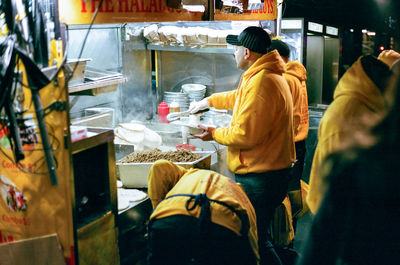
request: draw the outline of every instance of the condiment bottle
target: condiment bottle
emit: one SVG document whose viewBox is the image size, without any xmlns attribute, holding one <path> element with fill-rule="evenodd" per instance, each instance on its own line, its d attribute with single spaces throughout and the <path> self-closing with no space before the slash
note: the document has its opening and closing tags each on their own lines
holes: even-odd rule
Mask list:
<svg viewBox="0 0 400 265">
<path fill-rule="evenodd" d="M 176 112 L 180 112 L 180 107 L 179 103 L 174 100 L 175 101 L 171 102 L 169 110 L 170 113 Z"/>
<path fill-rule="evenodd" d="M 167 116 L 169 113 L 169 109 L 168 104 L 164 101 L 162 101 L 158 106 L 158 118 L 160 123 L 168 123 Z"/>
</svg>

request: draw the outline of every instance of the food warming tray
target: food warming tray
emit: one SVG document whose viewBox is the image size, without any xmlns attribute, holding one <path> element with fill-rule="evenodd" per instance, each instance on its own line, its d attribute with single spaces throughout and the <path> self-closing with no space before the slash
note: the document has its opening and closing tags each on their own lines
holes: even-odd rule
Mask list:
<svg viewBox="0 0 400 265">
<path fill-rule="evenodd" d="M 119 178 L 122 182 L 124 187 L 129 188 L 146 188 L 148 185 L 148 174 L 152 165 L 154 164 L 154 162 L 144 163 L 128 163 L 116 162 L 117 174 Z M 189 162 L 174 162 L 174 163 L 187 169 L 192 168 L 210 169 L 211 163 L 211 157 L 212 151 L 196 151 L 192 152 L 203 156 L 195 161 Z"/>
</svg>

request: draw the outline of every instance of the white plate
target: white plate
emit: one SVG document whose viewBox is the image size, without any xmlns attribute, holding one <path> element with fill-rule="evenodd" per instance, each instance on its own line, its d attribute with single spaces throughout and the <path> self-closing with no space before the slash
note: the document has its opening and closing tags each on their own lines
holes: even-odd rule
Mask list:
<svg viewBox="0 0 400 265">
<path fill-rule="evenodd" d="M 118 200 L 127 200 L 130 202 L 140 201 L 146 198 L 147 196 L 147 194 L 146 193 L 136 189 L 130 189 L 118 188 L 117 192 L 118 196 Z"/>
<path fill-rule="evenodd" d="M 131 202 L 127 199 L 122 199 L 118 198 L 118 210 L 120 211 L 125 209 L 129 207 L 130 203 Z"/>
<path fill-rule="evenodd" d="M 181 86 L 182 90 L 189 92 L 194 91 L 202 91 L 206 90 L 206 86 L 201 84 L 185 84 Z"/>
<path fill-rule="evenodd" d="M 184 127 L 184 128 L 188 129 L 190 134 L 198 134 L 203 132 L 203 130 L 196 125 L 191 124 L 189 123 L 185 123 L 181 121 L 176 121 L 172 123 L 177 124 Z"/>
</svg>

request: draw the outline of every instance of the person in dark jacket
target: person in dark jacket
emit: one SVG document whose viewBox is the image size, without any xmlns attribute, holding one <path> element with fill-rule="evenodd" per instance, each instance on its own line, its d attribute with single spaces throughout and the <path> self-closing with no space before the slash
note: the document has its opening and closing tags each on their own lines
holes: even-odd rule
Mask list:
<svg viewBox="0 0 400 265">
<path fill-rule="evenodd" d="M 321 166 L 321 171 L 329 180 L 328 187 L 319 209 L 313 221 L 308 240 L 297 265 L 331 265 L 359 265 L 398 264 L 400 260 L 400 233 L 398 227 L 400 223 L 400 164 L 397 160 L 400 156 L 400 65 L 398 61 L 392 68 L 393 75 L 390 79 L 390 84 L 386 90 L 385 98 L 388 98 L 389 111 L 370 133 L 356 135 L 356 144 L 330 155 Z"/>
</svg>

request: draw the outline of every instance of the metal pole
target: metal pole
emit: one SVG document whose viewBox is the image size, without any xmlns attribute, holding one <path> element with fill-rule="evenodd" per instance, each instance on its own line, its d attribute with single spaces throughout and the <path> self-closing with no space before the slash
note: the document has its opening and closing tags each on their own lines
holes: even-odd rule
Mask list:
<svg viewBox="0 0 400 265">
<path fill-rule="evenodd" d="M 211 0 L 207 1 L 210 3 L 208 3 L 209 9 L 209 21 L 214 21 L 215 19 L 215 0 Z"/>
<path fill-rule="evenodd" d="M 39 129 L 46 160 L 50 177 L 51 184 L 55 186 L 58 184 L 58 180 L 55 165 L 55 163 L 52 152 L 48 134 L 44 118 L 44 111 L 41 102 L 39 91 L 35 89 L 31 89 L 32 93 L 32 100 L 34 104 L 37 122 L 38 122 Z"/>
<path fill-rule="evenodd" d="M 276 30 L 276 35 L 279 36 L 281 35 L 281 28 L 282 14 L 282 10 L 283 0 L 277 0 L 277 13 Z"/>
</svg>

